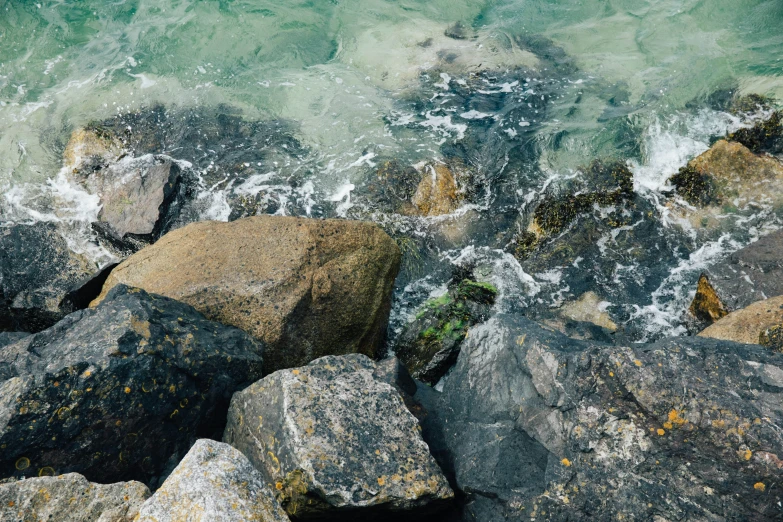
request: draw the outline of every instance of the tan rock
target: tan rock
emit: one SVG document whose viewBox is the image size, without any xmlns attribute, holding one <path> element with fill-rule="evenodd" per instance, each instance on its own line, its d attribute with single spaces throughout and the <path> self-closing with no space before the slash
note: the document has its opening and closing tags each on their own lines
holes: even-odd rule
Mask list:
<svg viewBox="0 0 783 522">
<path fill-rule="evenodd" d="M 603 300 L 598 295 L 591 291 L 583 294 L 578 300 L 565 303 L 561 308 L 560 312 L 563 317 L 576 321 L 588 322 L 615 332 L 618 328 L 617 324 L 611 320 L 609 315 L 602 307 Z"/>
<path fill-rule="evenodd" d="M 257 216 L 229 223 L 207 222 L 194 223 L 174 231 L 130 257 L 112 272 L 95 304 L 115 285 L 122 283 L 189 303 L 210 319 L 240 328 L 268 344 L 263 358 L 265 373 L 283 368 L 303 365 L 323 355 L 355 353 L 376 356 L 384 338 L 390 307 L 391 290 L 400 265 L 400 252 L 395 242 L 375 224 L 343 220 L 318 220 L 288 217 Z"/>
<path fill-rule="evenodd" d="M 64 152 L 64 165 L 70 171 L 80 168 L 84 162 L 92 158 L 97 158 L 104 163 L 109 163 L 115 161 L 123 154 L 124 150 L 122 144 L 112 137 L 105 136 L 94 130 L 80 128 L 73 132 Z"/>
<path fill-rule="evenodd" d="M 436 216 L 450 213 L 457 209 L 463 198 L 458 186 L 456 176 L 448 166 L 441 164 L 425 165 L 423 177 L 412 199 L 412 203 L 418 210 L 419 214 L 427 216 Z"/>
<path fill-rule="evenodd" d="M 783 323 L 783 295 L 751 304 L 747 307 L 731 313 L 716 322 L 698 334 L 699 336 L 750 344 L 760 344 L 760 338 L 767 330 Z"/>
<path fill-rule="evenodd" d="M 702 274 L 699 279 L 695 296 L 689 308 L 690 314 L 700 320 L 712 323 L 719 320 L 724 317 L 729 313 L 727 308 L 712 285 L 707 275 Z"/>
</svg>

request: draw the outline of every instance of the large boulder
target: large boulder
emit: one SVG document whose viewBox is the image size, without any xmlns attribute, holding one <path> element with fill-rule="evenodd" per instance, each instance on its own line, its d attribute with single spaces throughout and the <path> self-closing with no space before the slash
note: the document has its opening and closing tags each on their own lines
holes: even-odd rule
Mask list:
<svg viewBox="0 0 783 522">
<path fill-rule="evenodd" d="M 766 344 L 764 337 L 767 332 L 783 324 L 783 296 L 779 296 L 754 303 L 742 309 L 732 312 L 714 323 L 698 334 L 699 336 L 748 344 Z"/>
<path fill-rule="evenodd" d="M 199 520 L 215 522 L 286 522 L 290 520 L 275 499 L 271 489 L 265 482 L 260 472 L 256 470 L 244 455 L 229 445 L 207 439 L 198 440 L 177 467 L 150 499 L 144 503 L 135 522 L 178 522 L 188 520 Z"/>
<path fill-rule="evenodd" d="M 150 496 L 150 492 L 146 486 L 138 482 L 127 482 L 103 485 L 89 482 L 85 477 L 74 472 L 59 476 L 46 476 L 7 482 L 0 485 L 0 520 L 32 522 L 43 521 L 72 522 L 130 522 L 134 520 L 143 502 Z"/>
<path fill-rule="evenodd" d="M 257 216 L 229 223 L 207 222 L 194 223 L 172 232 L 126 260 L 111 273 L 98 300 L 117 283 L 135 286 L 191 304 L 210 319 L 241 328 L 267 344 L 264 360 L 266 373 L 283 368 L 303 365 L 320 356 L 358 352 L 375 357 L 383 343 L 390 309 L 391 290 L 400 265 L 400 252 L 395 242 L 375 224 L 341 220 L 317 220 L 287 217 Z"/>
<path fill-rule="evenodd" d="M 244 453 L 276 489 L 277 498 L 288 513 L 301 519 L 322 518 L 341 520 L 354 516 L 364 520 L 396 511 L 399 518 L 438 508 L 450 500 L 453 494 L 446 480 L 421 437 L 419 423 L 407 409 L 397 389 L 388 383 L 388 368 L 379 368 L 363 355 L 353 354 L 341 357 L 330 356 L 319 359 L 304 367 L 275 372 L 235 395 L 231 404 L 224 440 Z"/>
<path fill-rule="evenodd" d="M 783 294 L 783 231 L 777 231 L 763 237 L 756 242 L 731 254 L 725 259 L 710 266 L 702 275 L 698 283 L 695 297 L 689 309 L 691 315 L 705 324 L 710 324 L 733 312 L 744 308 L 753 303 Z"/>
<path fill-rule="evenodd" d="M 224 426 L 226 409 L 233 393 L 262 376 L 262 345 L 242 331 L 209 321 L 188 305 L 121 285 L 114 288 L 100 306 L 71 314 L 50 329 L 22 339 L 0 350 L 0 476 L 32 477 L 49 470 L 55 473 L 80 472 L 93 481 L 104 483 L 136 479 L 153 486 L 172 469 L 198 436 L 220 436 Z"/>
<path fill-rule="evenodd" d="M 73 286 L 92 274 L 95 268 L 85 257 L 73 252 L 55 224 L 42 222 L 31 225 L 21 224 L 0 228 L 0 331 L 14 330 L 36 332 L 52 326 L 72 310 L 63 309 L 61 303 Z"/>
<path fill-rule="evenodd" d="M 783 516 L 781 479 L 783 475 L 783 357 L 764 348 L 699 338 L 676 338 L 649 345 L 617 347 L 572 340 L 517 316 L 499 315 L 470 330 L 456 365 L 446 378 L 441 395 L 423 386 L 416 397 L 430 408 L 423 432 L 435 455 L 466 500 L 458 520 L 707 520 L 778 520 Z"/>
</svg>

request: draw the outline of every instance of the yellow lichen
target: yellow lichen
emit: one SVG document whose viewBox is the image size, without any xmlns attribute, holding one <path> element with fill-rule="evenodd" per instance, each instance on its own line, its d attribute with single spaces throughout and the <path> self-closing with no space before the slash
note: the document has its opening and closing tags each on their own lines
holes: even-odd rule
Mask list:
<svg viewBox="0 0 783 522">
<path fill-rule="evenodd" d="M 666 430 L 658 428 L 660 429 L 657 429 L 657 433 L 659 436 L 663 436 L 665 435 L 665 431 Z"/>
<path fill-rule="evenodd" d="M 569 459 L 567 458 L 563 458 L 561 461 L 562 465 L 566 467 L 570 467 L 571 465 L 571 463 Z"/>
<path fill-rule="evenodd" d="M 642 362 L 639 360 L 634 360 L 634 363 L 637 367 L 641 367 L 642 366 Z"/>
<path fill-rule="evenodd" d="M 382 476 L 377 478 L 377 482 L 379 486 L 384 486 L 386 483 L 386 477 L 384 476 Z"/>
<path fill-rule="evenodd" d="M 762 482 L 758 482 L 753 485 L 755 490 L 763 492 L 766 488 L 765 484 Z"/>
</svg>

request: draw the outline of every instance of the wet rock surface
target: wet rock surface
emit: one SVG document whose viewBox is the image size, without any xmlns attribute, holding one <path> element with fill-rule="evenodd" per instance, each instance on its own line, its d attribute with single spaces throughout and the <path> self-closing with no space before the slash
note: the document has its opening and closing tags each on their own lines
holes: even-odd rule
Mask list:
<svg viewBox="0 0 783 522">
<path fill-rule="evenodd" d="M 304 364 L 323 355 L 358 352 L 375 357 L 385 338 L 393 282 L 399 269 L 400 253 L 396 243 L 374 224 L 339 220 L 320 220 L 266 216 L 258 216 L 229 223 L 201 222 L 174 231 L 120 264 L 110 275 L 104 287 L 104 293 L 119 283 L 135 286 L 191 304 L 208 318 L 241 328 L 266 343 L 265 373 Z"/>
<path fill-rule="evenodd" d="M 726 259 L 712 265 L 705 271 L 698 284 L 696 296 L 690 308 L 690 314 L 703 321 L 703 324 L 710 324 L 731 312 L 747 307 L 753 303 L 783 294 L 783 232 L 774 232 L 729 255 Z"/>
<path fill-rule="evenodd" d="M 331 356 L 319 359 L 304 367 L 275 372 L 234 396 L 223 441 L 242 451 L 276 489 L 277 498 L 288 514 L 299 519 L 345 520 L 353 516 L 361 518 L 398 512 L 397 517 L 412 516 L 442 507 L 452 498 L 453 493 L 421 437 L 419 423 L 407 409 L 397 390 L 385 381 L 386 369 L 376 378 L 377 365 L 364 356 L 356 354 L 339 357 Z"/>
<path fill-rule="evenodd" d="M 412 323 L 408 325 L 398 341 L 395 352 L 414 378 L 434 386 L 456 361 L 460 347 L 470 327 L 488 318 L 498 290 L 490 284 L 477 282 L 467 277 L 452 281 L 447 293 L 438 298 L 427 301 L 418 312 Z"/>
<path fill-rule="evenodd" d="M 471 330 L 453 370 L 444 383 L 442 396 L 423 387 L 415 397 L 427 406 L 429 414 L 424 421 L 424 436 L 463 500 L 463 510 L 453 520 L 586 520 L 590 519 L 687 520 L 775 520 L 780 518 L 781 428 L 780 395 L 783 391 L 783 357 L 765 348 L 698 338 L 677 338 L 631 348 L 608 346 L 572 340 L 517 316 L 499 315 Z"/>
<path fill-rule="evenodd" d="M 735 311 L 720 319 L 699 333 L 699 336 L 750 344 L 764 344 L 775 345 L 775 335 L 768 331 L 783 324 L 783 295 L 754 303 L 744 308 Z M 766 341 L 762 342 L 766 337 Z"/>
<path fill-rule="evenodd" d="M 139 482 L 127 482 L 103 485 L 90 482 L 77 472 L 58 476 L 46 476 L 7 482 L 0 484 L 0 519 L 10 522 L 15 521 L 31 522 L 36 521 L 81 522 L 130 522 L 134 520 L 142 504 L 150 495 L 148 488 Z"/>
<path fill-rule="evenodd" d="M 207 439 L 201 439 L 196 442 L 185 457 L 157 491 L 140 509 L 136 522 L 177 522 L 187 520 L 234 522 L 256 521 L 261 522 L 288 522 L 288 518 L 275 499 L 271 488 L 243 454 L 226 444 Z"/>
<path fill-rule="evenodd" d="M 219 436 L 223 429 L 230 395 L 261 376 L 263 346 L 242 331 L 208 321 L 188 305 L 120 285 L 113 289 L 100 306 L 73 313 L 49 329 L 6 346 L 0 353 L 0 476 L 31 477 L 44 473 L 80 472 L 93 481 L 108 483 L 125 480 L 138 480 L 154 487 L 174 466 L 198 436 Z"/>
<path fill-rule="evenodd" d="M 31 225 L 22 224 L 0 228 L 0 331 L 21 331 L 36 332 L 50 327 L 71 311 L 60 307 L 63 299 L 73 286 L 92 273 L 96 269 L 85 257 L 73 252 L 55 224 L 39 222 Z"/>
</svg>

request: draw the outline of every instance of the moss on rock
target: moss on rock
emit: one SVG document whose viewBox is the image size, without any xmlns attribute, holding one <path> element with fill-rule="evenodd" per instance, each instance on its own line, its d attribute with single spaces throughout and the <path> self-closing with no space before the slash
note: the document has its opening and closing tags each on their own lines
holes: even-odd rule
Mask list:
<svg viewBox="0 0 783 522">
<path fill-rule="evenodd" d="M 778 154 L 783 152 L 783 112 L 779 111 L 775 111 L 768 119 L 757 123 L 752 128 L 744 128 L 732 133 L 727 136 L 728 140 L 740 143 L 755 153 L 765 153 Z"/>
</svg>

